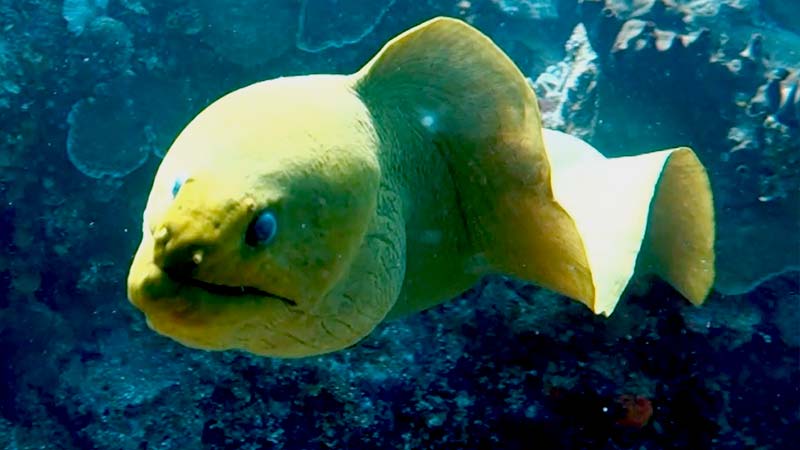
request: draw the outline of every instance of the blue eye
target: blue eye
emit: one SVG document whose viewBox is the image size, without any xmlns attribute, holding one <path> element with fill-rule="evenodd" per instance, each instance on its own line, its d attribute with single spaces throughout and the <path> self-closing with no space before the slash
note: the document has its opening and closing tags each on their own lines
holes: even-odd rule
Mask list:
<svg viewBox="0 0 800 450">
<path fill-rule="evenodd" d="M 171 193 L 172 193 L 173 198 L 175 198 L 188 177 L 181 175 L 176 178 L 173 184 Z"/>
<path fill-rule="evenodd" d="M 263 245 L 267 244 L 273 240 L 277 231 L 277 220 L 274 214 L 270 211 L 264 211 L 257 215 L 255 218 L 250 224 L 246 233 L 245 240 L 248 245 L 255 246 Z"/>
</svg>

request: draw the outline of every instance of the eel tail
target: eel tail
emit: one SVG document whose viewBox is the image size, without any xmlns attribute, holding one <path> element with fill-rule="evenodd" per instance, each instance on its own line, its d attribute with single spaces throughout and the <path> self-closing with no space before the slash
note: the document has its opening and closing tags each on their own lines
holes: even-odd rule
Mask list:
<svg viewBox="0 0 800 450">
<path fill-rule="evenodd" d="M 543 134 L 546 150 L 551 166 L 551 180 L 554 198 L 572 219 L 582 244 L 593 289 L 583 298 L 577 298 L 598 314 L 610 315 L 635 272 L 655 274 L 669 283 L 692 303 L 698 306 L 705 300 L 714 282 L 714 252 L 715 230 L 713 200 L 708 175 L 692 149 L 683 147 L 627 157 L 606 158 L 589 144 L 580 139 L 557 131 L 545 129 Z"/>
</svg>

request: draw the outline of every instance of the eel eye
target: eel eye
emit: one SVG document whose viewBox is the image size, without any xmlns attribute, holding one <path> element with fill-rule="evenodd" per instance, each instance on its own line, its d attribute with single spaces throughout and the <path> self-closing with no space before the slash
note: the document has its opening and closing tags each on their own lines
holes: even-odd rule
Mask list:
<svg viewBox="0 0 800 450">
<path fill-rule="evenodd" d="M 251 246 L 257 246 L 267 244 L 273 240 L 277 231 L 277 220 L 274 214 L 270 211 L 265 211 L 258 214 L 248 227 L 245 238 L 245 242 Z"/>
<path fill-rule="evenodd" d="M 188 177 L 182 175 L 175 178 L 171 192 L 172 193 L 172 197 L 175 198 Z"/>
</svg>

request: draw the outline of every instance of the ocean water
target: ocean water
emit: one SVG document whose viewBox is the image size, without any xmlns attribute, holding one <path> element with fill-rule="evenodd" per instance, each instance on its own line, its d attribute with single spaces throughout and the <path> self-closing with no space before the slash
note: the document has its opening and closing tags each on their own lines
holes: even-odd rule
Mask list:
<svg viewBox="0 0 800 450">
<path fill-rule="evenodd" d="M 800 441 L 800 2 L 767 0 L 0 0 L 0 387 L 0 448 L 22 449 L 795 449 Z M 142 236 L 143 214 L 156 172 L 179 133 L 203 109 L 227 93 L 261 80 L 312 74 L 356 73 L 393 36 L 436 16 L 456 17 L 484 33 L 514 61 L 536 94 L 543 125 L 584 139 L 609 158 L 689 145 L 707 169 L 714 197 L 716 268 L 715 286 L 702 306 L 694 306 L 664 280 L 636 275 L 611 316 L 596 315 L 581 303 L 504 273 L 491 274 L 439 305 L 381 324 L 356 344 L 328 354 L 286 359 L 233 350 L 217 352 L 190 348 L 150 329 L 142 312 L 127 299 L 127 277 Z M 418 238 L 439 243 L 452 230 L 433 230 Z M 277 234 L 285 232 L 279 215 Z"/>
</svg>

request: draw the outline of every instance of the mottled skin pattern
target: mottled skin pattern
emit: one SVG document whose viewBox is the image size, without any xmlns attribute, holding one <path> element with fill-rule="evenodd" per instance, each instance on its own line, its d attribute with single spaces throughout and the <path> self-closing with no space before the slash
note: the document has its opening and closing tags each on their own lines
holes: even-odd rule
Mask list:
<svg viewBox="0 0 800 450">
<path fill-rule="evenodd" d="M 594 163 L 618 167 L 598 153 L 596 161 L 575 150 L 575 158 L 555 158 L 546 151 L 536 98 L 520 71 L 487 37 L 460 21 L 436 18 L 393 39 L 363 69 L 352 75 L 312 75 L 264 81 L 228 94 L 197 116 L 176 139 L 158 170 L 144 216 L 143 239 L 128 276 L 128 294 L 153 329 L 191 347 L 214 350 L 239 349 L 266 356 L 298 357 L 336 351 L 358 342 L 385 319 L 424 309 L 457 295 L 490 271 L 513 275 L 575 298 L 599 313 L 610 313 L 631 276 L 644 235 L 652 195 L 670 152 L 628 161 L 631 171 L 651 173 L 651 178 L 627 180 L 628 192 L 644 192 L 634 201 L 608 202 L 620 186 L 596 174 Z M 692 301 L 703 301 L 713 278 L 713 220 L 707 178 L 699 162 L 690 159 L 661 201 L 655 203 L 665 225 L 648 246 L 670 243 L 648 261 L 650 272 L 667 273 L 661 263 L 668 262 L 679 290 L 685 279 L 697 288 L 684 292 Z M 244 239 L 249 226 L 265 210 L 277 217 L 277 233 L 270 243 L 253 245 Z M 552 171 L 567 171 L 580 168 L 594 184 L 577 190 L 565 176 L 551 184 Z M 549 139 L 555 146 L 584 146 L 558 137 Z M 687 246 L 679 259 L 670 253 L 674 242 Z M 698 200 L 684 201 L 684 185 L 692 187 Z M 596 204 L 609 204 L 607 214 L 597 214 Z M 699 270 L 685 259 L 705 261 Z"/>
</svg>

